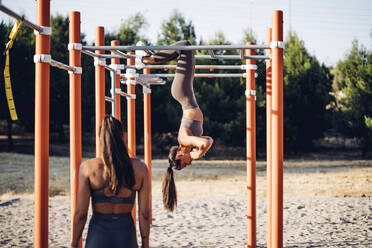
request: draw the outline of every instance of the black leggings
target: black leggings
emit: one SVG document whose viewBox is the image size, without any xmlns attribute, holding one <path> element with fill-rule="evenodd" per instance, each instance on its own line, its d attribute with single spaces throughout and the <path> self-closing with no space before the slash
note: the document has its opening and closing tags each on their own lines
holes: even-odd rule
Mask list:
<svg viewBox="0 0 372 248">
<path fill-rule="evenodd" d="M 130 213 L 124 214 L 107 214 L 93 213 L 89 225 L 85 248 L 101 248 L 105 247 L 116 248 L 138 248 L 135 229 L 132 217 Z"/>
<path fill-rule="evenodd" d="M 153 58 L 155 64 L 165 63 L 178 58 L 176 70 L 176 74 L 173 81 L 171 89 L 171 93 L 174 99 L 178 101 L 181 105 L 183 109 L 190 109 L 198 107 L 198 106 L 193 90 L 193 82 L 195 70 L 195 60 L 194 51 L 172 50 L 163 50 L 150 56 Z M 183 46 L 190 45 L 189 41 L 184 40 L 171 44 L 174 46 Z"/>
</svg>

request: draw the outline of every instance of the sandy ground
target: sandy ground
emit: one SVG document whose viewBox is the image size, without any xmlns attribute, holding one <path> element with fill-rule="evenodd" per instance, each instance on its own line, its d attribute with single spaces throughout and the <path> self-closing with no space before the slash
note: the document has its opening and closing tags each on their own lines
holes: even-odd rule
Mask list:
<svg viewBox="0 0 372 248">
<path fill-rule="evenodd" d="M 285 162 L 284 187 L 284 247 L 371 247 L 372 239 L 372 160 L 289 160 Z M 176 173 L 176 182 L 178 190 L 179 206 L 172 215 L 163 210 L 161 199 L 161 182 L 166 166 L 166 160 L 153 160 L 153 225 L 151 229 L 151 247 L 243 247 L 246 242 L 246 182 L 245 161 L 200 161 L 185 169 Z M 0 247 L 33 247 L 33 156 L 4 153 L 0 153 Z M 50 247 L 68 247 L 70 234 L 69 179 L 69 158 L 51 157 L 49 165 L 50 191 L 49 214 L 49 237 Z M 265 163 L 258 161 L 257 166 L 257 247 L 266 247 L 266 180 Z"/>
<path fill-rule="evenodd" d="M 176 211 L 172 215 L 163 210 L 160 198 L 154 198 L 153 224 L 151 228 L 150 241 L 150 247 L 244 247 L 246 243 L 246 202 L 245 198 L 213 197 L 208 196 L 200 198 L 180 198 L 179 205 Z M 328 197 L 306 198 L 289 197 L 284 200 L 284 247 L 371 247 L 372 236 L 371 223 L 372 201 L 371 197 L 359 198 L 336 198 Z M 0 247 L 33 247 L 33 199 L 29 196 L 0 206 Z M 67 196 L 50 198 L 49 219 L 49 247 L 69 247 L 70 228 L 69 201 Z M 257 247 L 266 247 L 266 198 L 257 198 Z"/>
</svg>

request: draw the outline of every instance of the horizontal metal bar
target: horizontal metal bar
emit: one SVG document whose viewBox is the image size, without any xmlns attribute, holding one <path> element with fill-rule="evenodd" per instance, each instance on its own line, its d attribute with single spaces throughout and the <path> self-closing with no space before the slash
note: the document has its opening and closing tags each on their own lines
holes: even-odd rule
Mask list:
<svg viewBox="0 0 372 248">
<path fill-rule="evenodd" d="M 50 65 L 54 67 L 56 67 L 60 69 L 63 69 L 69 71 L 75 72 L 75 68 L 67 65 L 63 63 L 56 61 L 52 59 L 51 60 Z"/>
<path fill-rule="evenodd" d="M 90 56 L 100 58 L 108 59 L 117 58 L 119 59 L 124 58 L 122 56 L 118 55 L 102 54 L 98 54 L 90 51 L 84 50 L 82 50 L 82 54 L 83 53 Z"/>
<path fill-rule="evenodd" d="M 135 58 L 135 56 L 126 54 L 119 51 L 112 51 L 118 54 L 120 53 L 120 55 L 97 54 L 88 50 L 82 50 L 82 53 L 95 57 L 108 59 L 113 58 L 117 58 L 121 59 L 126 58 Z M 232 60 L 242 60 L 242 57 L 239 55 L 214 55 L 216 56 L 212 57 L 209 55 L 195 55 L 195 59 L 203 59 Z M 246 55 L 245 57 L 244 55 L 244 59 L 261 59 L 265 60 L 267 59 L 271 59 L 271 57 L 266 55 L 254 55 L 250 56 Z"/>
<path fill-rule="evenodd" d="M 239 55 L 216 55 L 213 57 L 212 57 L 209 55 L 195 55 L 195 59 L 202 59 L 221 60 L 242 60 L 242 57 Z M 263 59 L 261 60 L 271 59 L 271 57 L 266 55 L 246 55 L 245 54 L 244 59 Z M 143 67 L 146 68 L 147 68 L 147 66 Z"/>
<path fill-rule="evenodd" d="M 114 102 L 113 98 L 106 96 L 105 97 L 105 101 L 112 102 L 113 103 Z"/>
<path fill-rule="evenodd" d="M 134 55 L 127 54 L 121 51 L 116 50 L 112 51 L 117 54 L 118 55 L 119 55 L 123 58 L 127 58 L 125 59 L 130 58 L 136 58 L 136 56 Z"/>
<path fill-rule="evenodd" d="M 270 49 L 270 46 L 266 45 L 193 45 L 191 46 L 83 46 L 82 50 L 103 50 L 107 51 L 118 50 L 226 50 L 249 49 Z"/>
<path fill-rule="evenodd" d="M 116 73 L 116 70 L 107 65 L 103 66 L 106 67 L 104 68 L 111 72 Z"/>
<path fill-rule="evenodd" d="M 241 66 L 243 65 L 195 65 L 195 69 L 207 69 L 211 70 L 226 69 L 230 69 L 235 70 L 233 69 L 239 70 L 243 70 L 245 69 Z M 143 68 L 154 69 L 174 69 L 178 66 L 174 65 L 148 65 Z M 135 66 L 132 67 L 135 68 Z"/>
<path fill-rule="evenodd" d="M 117 95 L 118 94 L 125 97 L 131 97 L 131 95 L 120 90 L 117 90 L 115 91 Z"/>
<path fill-rule="evenodd" d="M 199 78 L 217 78 L 234 77 L 245 77 L 246 75 L 245 73 L 227 74 L 219 74 L 205 73 L 202 73 L 198 74 L 194 74 L 194 77 Z M 157 77 L 170 78 L 175 76 L 175 74 L 141 74 L 141 77 Z"/>
<path fill-rule="evenodd" d="M 213 57 L 212 57 L 209 55 L 195 55 L 195 59 L 205 59 L 230 60 L 242 60 L 242 57 L 239 55 L 216 55 Z M 264 55 L 253 55 L 249 56 L 248 55 L 244 56 L 244 59 L 271 59 L 271 57 Z"/>
<path fill-rule="evenodd" d="M 0 3 L 0 11 L 4 12 L 6 14 L 18 20 L 23 20 L 24 25 L 28 26 L 28 27 L 38 31 L 41 32 L 43 31 L 43 28 L 25 19 L 24 18 L 3 5 L 3 4 Z"/>
</svg>

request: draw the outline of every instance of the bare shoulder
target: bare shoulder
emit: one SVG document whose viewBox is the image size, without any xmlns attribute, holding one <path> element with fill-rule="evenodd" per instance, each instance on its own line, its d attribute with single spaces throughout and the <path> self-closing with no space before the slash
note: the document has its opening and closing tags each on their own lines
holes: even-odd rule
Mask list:
<svg viewBox="0 0 372 248">
<path fill-rule="evenodd" d="M 142 160 L 135 158 L 133 158 L 131 159 L 132 163 L 134 169 L 139 171 L 144 172 L 148 170 L 146 165 Z"/>
<path fill-rule="evenodd" d="M 133 167 L 134 172 L 136 176 L 136 177 L 141 178 L 141 180 L 148 177 L 148 169 L 145 163 L 139 159 L 134 158 L 136 159 L 131 159 Z"/>
<path fill-rule="evenodd" d="M 93 158 L 88 160 L 87 160 L 82 163 L 80 167 L 80 170 L 84 170 L 87 174 L 88 173 L 92 171 L 96 171 L 95 170 L 99 169 L 104 166 L 103 162 L 101 158 Z"/>
</svg>

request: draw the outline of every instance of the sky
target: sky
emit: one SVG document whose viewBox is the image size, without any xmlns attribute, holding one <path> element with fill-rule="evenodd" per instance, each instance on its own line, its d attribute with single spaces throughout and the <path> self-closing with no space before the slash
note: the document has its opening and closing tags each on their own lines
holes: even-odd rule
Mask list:
<svg viewBox="0 0 372 248">
<path fill-rule="evenodd" d="M 106 31 L 113 31 L 118 30 L 120 26 L 125 20 L 139 12 L 144 15 L 148 23 L 144 35 L 154 43 L 157 39 L 163 22 L 168 20 L 172 12 L 176 9 L 183 14 L 187 21 L 191 21 L 195 27 L 197 38 L 206 41 L 213 39 L 217 32 L 222 32 L 228 41 L 234 44 L 242 44 L 243 32 L 249 28 L 253 30 L 259 44 L 266 40 L 266 29 L 271 26 L 272 10 L 284 10 L 284 38 L 290 29 L 295 32 L 304 42 L 306 48 L 310 54 L 316 56 L 319 61 L 329 66 L 336 66 L 338 61 L 344 59 L 346 52 L 351 48 L 352 40 L 356 39 L 367 48 L 372 49 L 372 0 L 234 0 L 130 0 L 51 0 L 51 15 L 61 14 L 67 16 L 70 11 L 81 11 L 81 31 L 86 34 L 87 41 L 91 43 L 94 39 L 94 30 L 96 26 L 104 26 Z M 20 14 L 25 14 L 27 20 L 35 23 L 36 1 L 32 0 L 2 0 L 2 4 Z M 1 12 L 0 20 L 11 21 L 13 20 Z"/>
</svg>

